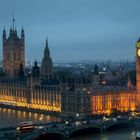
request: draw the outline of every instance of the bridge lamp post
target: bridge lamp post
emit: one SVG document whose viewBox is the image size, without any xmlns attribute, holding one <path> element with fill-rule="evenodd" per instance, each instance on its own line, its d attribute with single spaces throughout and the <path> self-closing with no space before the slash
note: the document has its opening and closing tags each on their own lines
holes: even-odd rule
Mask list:
<svg viewBox="0 0 140 140">
<path fill-rule="evenodd" d="M 70 123 L 67 121 L 64 123 L 67 125 Z"/>
<path fill-rule="evenodd" d="M 75 117 L 76 121 L 79 121 L 79 118 L 80 116 L 78 112 L 76 115 L 76 119 Z"/>
<path fill-rule="evenodd" d="M 106 117 L 104 115 L 103 118 L 104 122 L 106 119 Z"/>
<path fill-rule="evenodd" d="M 79 117 L 79 113 L 77 113 L 76 115 L 77 119 Z"/>
<path fill-rule="evenodd" d="M 80 124 L 80 122 L 78 121 L 75 122 L 76 127 L 78 127 Z"/>
<path fill-rule="evenodd" d="M 80 124 L 80 121 L 79 120 L 80 114 L 78 112 L 76 115 L 76 121 L 75 124 L 77 128 Z"/>
</svg>

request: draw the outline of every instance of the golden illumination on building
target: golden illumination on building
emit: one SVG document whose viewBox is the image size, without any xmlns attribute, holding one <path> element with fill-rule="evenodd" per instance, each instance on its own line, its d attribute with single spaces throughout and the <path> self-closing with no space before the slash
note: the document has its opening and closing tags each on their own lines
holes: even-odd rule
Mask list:
<svg viewBox="0 0 140 140">
<path fill-rule="evenodd" d="M 29 108 L 33 109 L 37 109 L 47 111 L 57 112 L 61 112 L 61 97 L 60 93 L 50 93 L 44 90 L 45 91 L 40 90 L 34 91 L 34 94 L 32 90 L 32 93 L 31 91 L 32 97 L 29 102 L 28 97 L 28 95 L 26 98 L 25 91 L 25 90 L 19 88 L 14 89 L 14 95 L 13 92 L 12 93 L 13 89 L 11 91 L 10 86 L 8 89 L 4 88 L 0 89 L 0 102 L 3 104 L 16 106 L 21 107 Z M 57 99 L 56 97 L 57 95 Z"/>
<path fill-rule="evenodd" d="M 136 93 L 134 90 L 131 94 L 131 92 L 122 92 L 112 93 L 114 92 L 107 93 L 97 94 L 92 97 L 93 103 L 92 107 L 93 109 L 93 114 L 109 114 L 111 113 L 111 109 L 115 108 L 116 109 L 122 112 L 132 111 L 136 110 Z"/>
</svg>

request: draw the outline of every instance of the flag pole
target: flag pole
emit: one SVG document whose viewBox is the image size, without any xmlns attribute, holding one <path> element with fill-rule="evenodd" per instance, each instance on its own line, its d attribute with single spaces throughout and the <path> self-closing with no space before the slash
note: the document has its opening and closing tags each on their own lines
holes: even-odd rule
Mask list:
<svg viewBox="0 0 140 140">
<path fill-rule="evenodd" d="M 15 22 L 14 13 L 13 14 L 13 29 L 14 31 L 14 26 Z"/>
</svg>

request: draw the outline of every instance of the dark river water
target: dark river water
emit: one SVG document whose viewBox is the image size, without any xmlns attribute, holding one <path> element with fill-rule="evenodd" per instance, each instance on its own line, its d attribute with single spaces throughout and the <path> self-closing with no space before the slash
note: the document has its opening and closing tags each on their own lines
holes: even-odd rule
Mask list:
<svg viewBox="0 0 140 140">
<path fill-rule="evenodd" d="M 17 126 L 19 123 L 20 122 L 24 121 L 31 120 L 34 122 L 39 122 L 37 123 L 43 122 L 60 121 L 60 118 L 55 116 L 42 114 L 36 113 L 27 112 L 23 111 L 18 111 L 10 109 L 0 108 L 0 128 L 13 126 Z M 96 133 L 84 136 L 79 136 L 68 139 L 70 140 L 135 140 L 135 135 L 136 131 L 133 129 L 127 128 L 123 129 L 125 128 L 122 129 L 109 131 L 110 132 L 100 133 Z"/>
<path fill-rule="evenodd" d="M 125 129 L 122 129 L 118 130 L 113 130 L 109 132 L 101 133 L 97 133 L 85 136 L 80 136 L 68 139 L 71 140 L 136 140 L 135 135 L 136 132 L 135 131 L 130 129 L 127 129 L 123 130 Z"/>
</svg>

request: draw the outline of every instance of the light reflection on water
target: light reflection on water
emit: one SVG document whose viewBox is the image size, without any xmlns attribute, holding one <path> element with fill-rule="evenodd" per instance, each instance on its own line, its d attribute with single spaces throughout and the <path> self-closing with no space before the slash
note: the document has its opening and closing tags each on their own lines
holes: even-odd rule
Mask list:
<svg viewBox="0 0 140 140">
<path fill-rule="evenodd" d="M 13 126 L 17 126 L 19 123 L 19 122 L 31 120 L 34 122 L 47 122 L 56 121 L 60 121 L 60 117 L 58 117 L 50 115 L 38 113 L 28 112 L 16 110 L 8 109 L 4 108 L 0 108 L 0 128 Z"/>
</svg>

